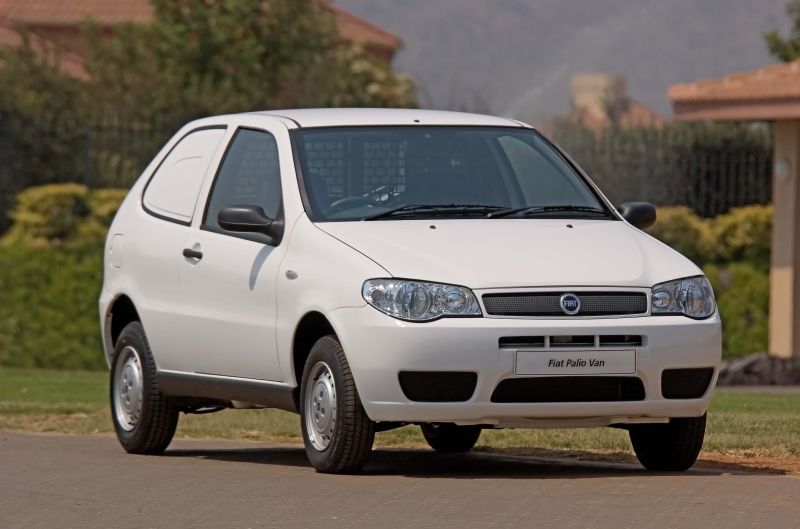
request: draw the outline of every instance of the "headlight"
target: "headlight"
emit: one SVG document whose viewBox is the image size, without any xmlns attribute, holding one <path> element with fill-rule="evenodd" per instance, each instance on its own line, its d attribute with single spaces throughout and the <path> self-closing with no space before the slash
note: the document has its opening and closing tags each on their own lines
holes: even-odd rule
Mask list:
<svg viewBox="0 0 800 529">
<path fill-rule="evenodd" d="M 362 294 L 367 303 L 384 313 L 393 317 L 410 321 L 428 321 L 443 317 L 481 316 L 481 312 L 475 296 L 468 288 L 453 285 L 398 279 L 372 279 L 365 282 L 362 288 Z"/>
<path fill-rule="evenodd" d="M 663 283 L 656 285 L 652 288 L 651 303 L 651 313 L 655 315 L 674 314 L 681 314 L 692 318 L 701 319 L 711 316 L 715 312 L 716 307 L 712 288 L 708 280 L 703 276 L 697 276 Z"/>
</svg>

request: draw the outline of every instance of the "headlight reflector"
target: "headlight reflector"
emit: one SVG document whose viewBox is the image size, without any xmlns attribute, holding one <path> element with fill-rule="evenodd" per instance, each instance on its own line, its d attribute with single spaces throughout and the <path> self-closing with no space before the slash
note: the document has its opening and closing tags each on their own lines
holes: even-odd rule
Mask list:
<svg viewBox="0 0 800 529">
<path fill-rule="evenodd" d="M 390 316 L 409 321 L 428 321 L 443 317 L 466 316 L 480 316 L 481 312 L 477 300 L 472 291 L 464 287 L 453 285 L 398 279 L 372 279 L 366 281 L 362 288 L 362 296 L 368 304 Z"/>
<path fill-rule="evenodd" d="M 658 284 L 652 288 L 651 301 L 651 313 L 655 315 L 664 314 L 681 314 L 692 318 L 701 319 L 711 316 L 716 311 L 716 306 L 712 288 L 706 277 L 702 276 L 696 276 Z"/>
</svg>

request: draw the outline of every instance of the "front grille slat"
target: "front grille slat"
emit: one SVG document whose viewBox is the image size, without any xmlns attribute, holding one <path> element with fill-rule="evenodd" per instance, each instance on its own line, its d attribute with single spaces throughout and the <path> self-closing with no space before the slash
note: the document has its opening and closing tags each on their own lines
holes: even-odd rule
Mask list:
<svg viewBox="0 0 800 529">
<path fill-rule="evenodd" d="M 487 314 L 492 315 L 517 316 L 566 316 L 560 305 L 560 297 L 569 291 L 562 292 L 484 294 L 482 298 Z M 645 293 L 635 292 L 571 292 L 579 298 L 581 305 L 580 311 L 574 316 L 600 316 L 646 314 L 647 310 L 647 297 Z"/>
<path fill-rule="evenodd" d="M 571 348 L 575 347 L 580 348 L 590 347 L 598 349 L 640 347 L 644 345 L 644 337 L 640 335 L 580 335 L 568 336 L 508 336 L 499 338 L 498 342 L 499 348 L 514 348 L 518 349 L 531 348 L 543 349 L 548 347 L 552 349 L 561 347 Z"/>
<path fill-rule="evenodd" d="M 545 344 L 545 336 L 515 336 L 513 337 L 500 337 L 498 343 L 500 348 L 544 348 Z"/>
<path fill-rule="evenodd" d="M 550 336 L 550 348 L 595 347 L 595 337 L 592 335 L 577 335 L 573 336 Z"/>
</svg>

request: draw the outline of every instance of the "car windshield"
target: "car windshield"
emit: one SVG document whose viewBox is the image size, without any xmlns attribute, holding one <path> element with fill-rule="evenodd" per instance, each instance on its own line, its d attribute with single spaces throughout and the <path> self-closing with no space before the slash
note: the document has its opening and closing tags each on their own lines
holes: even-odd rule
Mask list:
<svg viewBox="0 0 800 529">
<path fill-rule="evenodd" d="M 312 217 L 314 221 L 387 220 L 452 217 L 521 218 L 581 218 L 616 219 L 596 194 L 562 156 L 535 131 L 524 128 L 499 127 L 407 126 L 353 127 L 299 129 L 293 134 Z"/>
</svg>

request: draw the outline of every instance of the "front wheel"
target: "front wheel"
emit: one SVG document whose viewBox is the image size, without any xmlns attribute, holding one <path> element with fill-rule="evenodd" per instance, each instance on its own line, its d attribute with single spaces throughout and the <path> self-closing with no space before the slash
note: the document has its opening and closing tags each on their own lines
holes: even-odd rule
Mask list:
<svg viewBox="0 0 800 529">
<path fill-rule="evenodd" d="M 122 331 L 117 341 L 111 368 L 110 393 L 111 413 L 118 440 L 125 450 L 131 453 L 148 454 L 155 454 L 163 452 L 172 440 L 177 426 L 179 412 L 160 391 L 157 383 L 155 363 L 142 325 L 137 321 L 127 325 Z"/>
<path fill-rule="evenodd" d="M 636 455 L 642 465 L 649 470 L 656 471 L 684 471 L 690 468 L 696 461 L 702 448 L 704 438 L 706 422 L 706 415 L 694 418 L 672 418 L 668 424 L 648 424 L 630 425 L 629 434 Z"/>
<path fill-rule="evenodd" d="M 481 433 L 481 426 L 460 426 L 453 424 L 422 424 L 421 428 L 423 435 L 430 447 L 438 452 L 447 453 L 460 453 L 470 451 L 474 446 L 478 440 Z"/>
<path fill-rule="evenodd" d="M 341 345 L 334 336 L 325 336 L 314 344 L 305 365 L 301 385 L 300 403 L 301 425 L 306 453 L 312 465 L 317 471 L 327 473 L 354 473 L 361 470 L 369 457 L 374 439 L 375 425 L 366 414 L 360 400 L 350 368 Z"/>
</svg>

